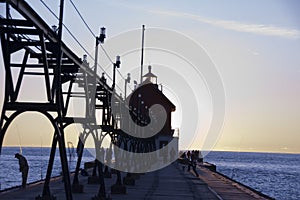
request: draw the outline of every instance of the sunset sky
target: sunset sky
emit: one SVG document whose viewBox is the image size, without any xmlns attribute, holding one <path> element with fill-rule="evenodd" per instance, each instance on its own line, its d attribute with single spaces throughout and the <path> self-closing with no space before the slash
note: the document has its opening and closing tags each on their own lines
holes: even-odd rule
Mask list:
<svg viewBox="0 0 300 200">
<path fill-rule="evenodd" d="M 225 100 L 225 112 L 224 121 L 214 148 L 216 150 L 251 151 L 284 152 L 300 153 L 300 50 L 300 2 L 296 0 L 258 0 L 246 1 L 230 0 L 226 1 L 216 0 L 205 1 L 199 0 L 180 1 L 174 0 L 157 1 L 117 0 L 110 1 L 98 0 L 83 1 L 72 0 L 94 33 L 98 35 L 100 27 L 105 26 L 107 30 L 107 47 L 109 55 L 114 60 L 117 52 L 115 48 L 111 51 L 109 45 L 130 30 L 138 34 L 135 42 L 140 44 L 141 25 L 146 24 L 146 45 L 152 46 L 151 39 L 147 40 L 147 30 L 149 39 L 154 30 L 159 29 L 177 32 L 199 45 L 211 60 L 218 72 L 224 88 Z M 49 146 L 53 131 L 47 119 L 39 114 L 28 113 L 22 115 L 10 126 L 3 145 L 14 146 Z M 95 40 L 78 15 L 69 0 L 65 0 L 65 14 L 64 23 L 68 28 L 89 52 L 93 56 Z M 202 100 L 198 104 L 198 111 L 204 111 L 198 117 L 200 121 L 200 131 L 204 131 L 208 128 L 214 106 L 208 95 L 213 91 L 204 91 Z M 167 64 L 159 59 L 155 60 L 156 53 L 145 50 L 145 65 L 153 64 L 153 72 L 161 73 L 162 78 L 158 80 L 167 88 L 166 92 L 172 96 L 172 91 L 176 93 L 176 89 L 172 89 L 172 82 L 163 82 L 164 72 L 159 71 Z M 27 1 L 50 25 L 58 23 L 41 2 L 41 1 Z M 181 131 L 179 136 L 185 138 L 181 144 L 180 148 L 198 148 L 201 143 L 201 137 L 193 136 Z M 80 57 L 85 53 L 64 30 L 63 35 L 65 43 Z M 4 90 L 4 66 L 1 54 L 0 65 L 0 103 L 2 106 Z M 187 81 L 192 91 L 197 91 L 197 87 L 204 87 L 205 75 L 198 85 L 196 79 L 189 80 L 183 75 L 183 79 Z M 29 98 L 34 97 L 40 86 L 34 86 L 32 81 L 31 86 L 38 89 L 24 88 L 24 95 Z M 49 1 L 44 1 L 58 16 L 59 0 Z M 187 120 L 178 116 L 174 117 L 173 128 L 180 127 L 180 121 Z M 5 7 L 1 3 L 0 10 L 1 15 L 5 17 Z M 74 140 L 76 134 L 69 134 L 67 140 Z M 122 65 L 128 64 L 131 57 L 127 56 L 128 60 L 122 60 Z M 201 94 L 194 92 L 196 101 L 201 98 Z M 174 41 L 174 45 L 181 49 L 180 41 Z M 169 62 L 177 73 L 176 63 Z M 123 49 L 127 42 L 117 44 Z M 107 58 L 102 58 L 105 67 L 108 62 Z M 184 105 L 187 101 L 182 99 L 177 100 Z M 127 73 L 124 69 L 121 73 L 126 77 Z M 175 99 L 180 95 L 175 94 L 171 99 Z M 72 132 L 75 127 L 70 127 L 68 131 Z M 139 64 L 139 53 L 136 59 Z M 181 109 L 193 109 L 192 105 L 188 108 Z M 181 113 L 179 105 L 177 111 Z"/>
</svg>

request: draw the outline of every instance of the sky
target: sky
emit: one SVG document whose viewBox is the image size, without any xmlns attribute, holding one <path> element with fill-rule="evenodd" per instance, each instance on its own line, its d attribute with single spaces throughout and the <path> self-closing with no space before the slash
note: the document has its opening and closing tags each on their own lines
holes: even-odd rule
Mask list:
<svg viewBox="0 0 300 200">
<path fill-rule="evenodd" d="M 86 1 L 72 0 L 95 35 L 99 33 L 99 28 L 103 26 L 107 29 L 107 42 L 103 45 L 113 60 L 118 53 L 123 55 L 120 72 L 124 77 L 129 70 L 138 81 L 139 52 L 141 25 L 146 24 L 145 63 L 153 65 L 153 73 L 157 73 L 159 82 L 163 84 L 167 95 L 175 102 L 177 109 L 173 116 L 173 128 L 180 128 L 181 148 L 201 148 L 207 138 L 214 138 L 210 147 L 215 150 L 279 152 L 300 153 L 300 105 L 300 19 L 299 14 L 300 2 L 296 0 L 266 0 L 241 1 L 233 0 L 225 1 L 215 0 L 205 1 L 193 0 L 183 1 L 171 0 L 159 1 L 115 0 L 111 1 L 95 0 Z M 53 131 L 48 121 L 41 114 L 27 113 L 22 115 L 11 125 L 5 138 L 4 145 L 12 146 L 49 146 Z M 95 39 L 81 20 L 69 0 L 65 0 L 65 12 L 64 23 L 91 55 L 95 54 L 94 47 Z M 40 1 L 27 1 L 50 25 L 58 23 Z M 44 86 L 28 79 L 28 86 L 23 88 L 23 99 L 33 99 Z M 63 35 L 64 41 L 80 57 L 85 53 L 64 29 Z M 217 94 L 224 94 L 224 115 L 219 113 L 217 127 L 212 137 L 210 131 L 216 112 L 223 107 L 222 100 L 219 106 Z M 3 100 L 4 86 L 4 68 L 2 57 L 0 61 L 1 105 Z M 101 65 L 110 73 L 109 61 L 103 53 L 99 56 Z M 60 1 L 44 1 L 57 15 Z M 75 140 L 74 127 L 68 128 L 67 140 Z M 214 77 L 208 77 L 207 70 L 214 69 Z M 214 83 L 224 91 L 215 91 Z M 0 10 L 1 15 L 6 14 L 2 4 Z M 186 127 L 186 122 L 190 122 L 196 126 Z M 165 43 L 172 38 L 173 42 Z M 124 87 L 121 80 L 119 86 Z M 90 63 L 94 62 L 88 57 Z M 183 92 L 189 92 L 190 96 Z"/>
</svg>

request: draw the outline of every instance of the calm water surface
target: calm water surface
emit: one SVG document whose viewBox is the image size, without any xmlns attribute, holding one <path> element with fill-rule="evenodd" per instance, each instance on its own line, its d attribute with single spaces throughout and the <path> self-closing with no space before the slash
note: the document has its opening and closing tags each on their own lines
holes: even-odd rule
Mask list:
<svg viewBox="0 0 300 200">
<path fill-rule="evenodd" d="M 205 161 L 216 164 L 217 169 L 220 173 L 224 174 L 233 179 L 272 197 L 282 200 L 300 200 L 300 154 L 286 154 L 264 153 L 227 152 L 211 152 L 205 157 Z M 20 185 L 21 181 L 21 174 L 19 171 L 18 160 L 14 158 L 14 154 L 20 152 L 19 148 L 11 147 L 4 147 L 2 150 L 2 154 L 0 157 L 0 179 L 1 189 L 9 188 Z M 21 149 L 26 157 L 30 166 L 28 182 L 32 182 L 46 178 L 45 177 L 50 152 L 50 148 L 35 148 L 30 147 Z M 68 149 L 67 151 L 70 171 L 74 171 L 76 163 L 76 156 L 75 149 Z M 57 177 L 61 172 L 61 168 L 59 155 L 59 151 L 57 149 L 52 175 Z M 93 160 L 93 156 L 90 155 L 88 151 L 85 151 L 82 163 Z"/>
<path fill-rule="evenodd" d="M 231 178 L 276 199 L 289 200 L 300 200 L 300 154 L 288 154 L 266 153 L 256 153 L 234 152 L 211 152 L 205 157 L 205 161 L 216 164 L 217 166 L 217 170 Z"/>
</svg>

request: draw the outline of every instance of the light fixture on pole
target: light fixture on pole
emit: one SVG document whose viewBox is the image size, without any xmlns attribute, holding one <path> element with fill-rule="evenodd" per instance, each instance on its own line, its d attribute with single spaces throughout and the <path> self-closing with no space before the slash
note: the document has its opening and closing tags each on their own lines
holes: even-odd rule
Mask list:
<svg viewBox="0 0 300 200">
<path fill-rule="evenodd" d="M 127 84 L 128 83 L 130 83 L 131 77 L 130 78 L 130 73 L 128 73 L 127 76 L 126 80 L 125 78 L 125 83 L 124 94 L 124 98 L 126 101 Z"/>
<path fill-rule="evenodd" d="M 120 55 L 116 56 L 116 61 L 113 65 L 113 83 L 112 88 L 114 91 L 115 85 L 115 74 L 116 68 L 120 68 L 121 61 L 120 60 L 120 56 L 118 56 Z"/>
<path fill-rule="evenodd" d="M 99 43 L 104 43 L 105 35 L 105 28 L 103 27 L 101 28 L 100 29 L 100 33 L 99 37 L 96 37 L 95 55 L 95 61 L 94 65 L 93 78 L 92 84 L 94 84 L 94 85 L 91 96 L 95 96 L 96 94 L 97 71 L 98 53 L 98 47 Z M 88 117 L 93 116 L 95 116 L 95 109 L 92 109 L 90 112 Z M 95 105 L 96 103 L 96 98 L 92 98 L 91 101 L 91 105 Z"/>
<path fill-rule="evenodd" d="M 99 45 L 99 41 L 102 45 L 104 42 L 105 37 L 106 39 L 106 28 L 105 27 L 101 27 L 100 30 L 100 35 L 101 36 L 97 37 L 97 41 Z"/>
<path fill-rule="evenodd" d="M 97 68 L 98 52 L 98 47 L 99 43 L 103 44 L 104 42 L 105 37 L 106 39 L 105 31 L 106 31 L 105 27 L 101 27 L 103 28 L 100 28 L 100 33 L 99 37 L 96 37 L 96 41 L 95 54 L 95 63 L 94 68 L 95 78 L 97 74 Z"/>
</svg>

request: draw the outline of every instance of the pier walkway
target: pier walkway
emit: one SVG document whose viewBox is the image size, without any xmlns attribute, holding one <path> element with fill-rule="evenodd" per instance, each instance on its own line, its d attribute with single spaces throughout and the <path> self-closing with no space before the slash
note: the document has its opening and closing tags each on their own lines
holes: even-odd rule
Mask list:
<svg viewBox="0 0 300 200">
<path fill-rule="evenodd" d="M 173 163 L 173 164 L 163 169 L 141 175 L 135 182 L 135 186 L 126 186 L 127 194 L 120 195 L 110 194 L 110 186 L 114 184 L 116 180 L 116 175 L 113 174 L 111 179 L 105 179 L 106 190 L 108 195 L 114 200 L 136 199 L 171 200 L 190 200 L 195 199 L 199 200 L 203 199 L 207 200 L 230 199 L 228 200 L 239 199 L 248 200 L 255 199 L 268 199 L 228 179 L 219 174 L 200 166 L 197 169 L 200 177 L 196 177 L 192 172 L 183 171 L 181 165 L 177 163 Z M 42 193 L 43 182 L 40 182 L 28 185 L 27 189 L 13 189 L 0 193 L 0 199 L 13 199 L 17 200 L 24 199 L 33 199 Z M 97 194 L 100 185 L 87 184 L 87 177 L 80 177 L 80 181 L 84 186 L 84 193 L 73 193 L 73 199 L 78 200 L 90 199 Z M 52 193 L 58 200 L 65 199 L 65 192 L 63 183 L 61 178 L 52 178 L 50 187 Z"/>
</svg>

